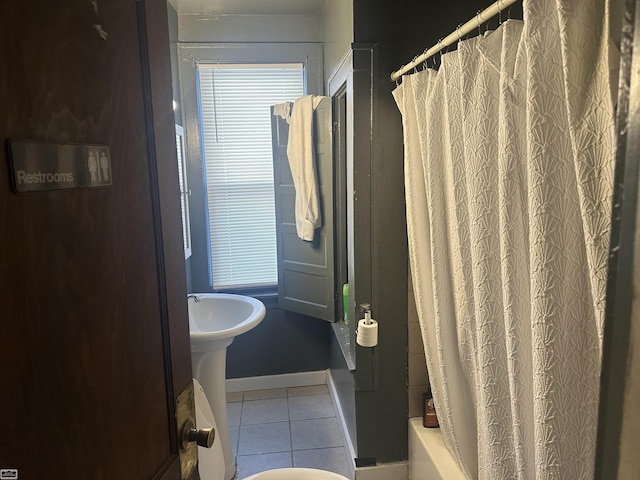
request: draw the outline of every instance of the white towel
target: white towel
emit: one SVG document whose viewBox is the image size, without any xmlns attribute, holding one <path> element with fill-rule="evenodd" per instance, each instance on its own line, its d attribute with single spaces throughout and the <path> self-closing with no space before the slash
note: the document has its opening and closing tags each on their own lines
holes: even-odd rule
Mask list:
<svg viewBox="0 0 640 480">
<path fill-rule="evenodd" d="M 280 104 L 276 104 L 274 107 L 274 115 L 278 115 L 282 118 L 289 124 L 291 120 L 291 114 L 292 102 L 287 102 Z"/>
<path fill-rule="evenodd" d="M 313 241 L 315 229 L 321 226 L 321 219 L 318 186 L 315 164 L 315 157 L 313 133 L 313 112 L 324 97 L 320 96 L 307 95 L 295 100 L 291 117 L 287 150 L 287 154 L 293 178 L 296 193 L 295 206 L 296 228 L 297 233 L 300 238 L 307 241 Z"/>
</svg>

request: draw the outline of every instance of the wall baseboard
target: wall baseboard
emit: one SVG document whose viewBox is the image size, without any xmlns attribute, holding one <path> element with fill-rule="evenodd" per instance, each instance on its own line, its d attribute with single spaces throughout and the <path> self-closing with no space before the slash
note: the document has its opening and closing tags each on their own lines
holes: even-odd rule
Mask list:
<svg viewBox="0 0 640 480">
<path fill-rule="evenodd" d="M 358 456 L 349 433 L 345 417 L 344 416 L 342 407 L 332 375 L 330 370 L 327 370 L 327 383 L 331 398 L 332 399 L 337 416 L 338 424 L 340 429 L 345 443 L 345 447 L 349 456 L 349 464 L 352 469 L 352 476 L 355 476 L 355 468 L 354 459 Z"/>
<path fill-rule="evenodd" d="M 295 387 L 327 384 L 327 369 L 322 371 L 300 372 L 294 373 L 230 379 L 225 380 L 226 387 L 226 391 L 230 393 L 235 392 L 257 390 L 279 388 L 286 388 Z"/>
<path fill-rule="evenodd" d="M 384 464 L 368 467 L 357 467 L 355 473 L 355 480 L 408 480 L 408 461 L 398 462 Z"/>
</svg>

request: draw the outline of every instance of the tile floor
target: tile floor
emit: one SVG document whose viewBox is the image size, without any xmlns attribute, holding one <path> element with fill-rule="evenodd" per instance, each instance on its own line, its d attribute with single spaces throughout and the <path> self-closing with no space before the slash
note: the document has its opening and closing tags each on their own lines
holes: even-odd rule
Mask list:
<svg viewBox="0 0 640 480">
<path fill-rule="evenodd" d="M 227 393 L 228 420 L 232 447 L 237 460 L 237 479 L 241 480 L 255 473 L 273 468 L 299 467 L 318 468 L 335 472 L 352 479 L 349 455 L 340 430 L 333 403 L 326 385 Z"/>
</svg>

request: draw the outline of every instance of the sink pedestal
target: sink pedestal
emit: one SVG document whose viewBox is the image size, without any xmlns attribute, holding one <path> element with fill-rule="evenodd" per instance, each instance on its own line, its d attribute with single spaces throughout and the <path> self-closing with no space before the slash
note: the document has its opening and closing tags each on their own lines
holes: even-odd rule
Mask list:
<svg viewBox="0 0 640 480">
<path fill-rule="evenodd" d="M 235 474 L 236 464 L 230 441 L 226 402 L 226 359 L 227 347 L 232 343 L 233 337 L 224 342 L 220 342 L 220 348 L 206 352 L 192 352 L 192 368 L 195 377 L 202 386 L 205 394 L 210 404 L 217 426 L 216 436 L 220 439 L 225 462 L 225 480 L 231 480 Z"/>
<path fill-rule="evenodd" d="M 217 434 L 220 439 L 225 463 L 225 480 L 231 480 L 235 474 L 236 466 L 230 442 L 227 415 L 225 382 L 226 378 L 226 358 L 227 348 L 236 336 L 246 332 L 257 326 L 265 316 L 266 310 L 264 304 L 255 298 L 241 295 L 218 293 L 205 293 L 201 294 L 190 294 L 188 301 L 189 323 L 192 359 L 192 370 L 196 378 L 201 385 L 208 400 L 218 428 Z"/>
</svg>

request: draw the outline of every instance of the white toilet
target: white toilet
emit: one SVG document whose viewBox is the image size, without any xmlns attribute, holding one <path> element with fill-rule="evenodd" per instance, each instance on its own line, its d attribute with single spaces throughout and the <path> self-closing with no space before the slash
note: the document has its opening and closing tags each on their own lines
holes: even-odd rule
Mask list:
<svg viewBox="0 0 640 480">
<path fill-rule="evenodd" d="M 322 470 L 303 468 L 286 468 L 266 471 L 247 477 L 246 480 L 350 480 L 345 477 L 335 473 Z M 210 449 L 198 447 L 199 471 L 201 480 L 224 480 L 225 474 L 225 468 L 224 457 L 220 441 L 216 438 L 213 445 Z M 206 396 L 201 385 L 194 379 L 194 390 L 196 414 L 196 427 L 201 428 L 216 427 L 216 423 Z"/>
<path fill-rule="evenodd" d="M 245 478 L 245 480 L 348 480 L 344 476 L 331 472 L 321 470 L 305 468 L 284 468 L 282 469 L 278 469 L 266 471 Z"/>
</svg>

